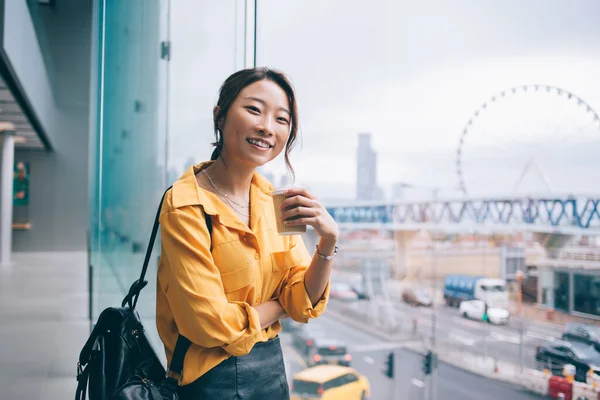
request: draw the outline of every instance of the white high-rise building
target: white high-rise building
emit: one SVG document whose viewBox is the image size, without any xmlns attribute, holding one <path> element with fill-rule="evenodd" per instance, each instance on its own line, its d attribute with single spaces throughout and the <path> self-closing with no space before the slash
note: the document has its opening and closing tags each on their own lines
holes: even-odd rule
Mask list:
<svg viewBox="0 0 600 400">
<path fill-rule="evenodd" d="M 377 155 L 371 145 L 372 133 L 359 133 L 358 137 L 357 160 L 356 200 L 382 200 L 383 196 L 383 191 L 377 186 Z"/>
</svg>

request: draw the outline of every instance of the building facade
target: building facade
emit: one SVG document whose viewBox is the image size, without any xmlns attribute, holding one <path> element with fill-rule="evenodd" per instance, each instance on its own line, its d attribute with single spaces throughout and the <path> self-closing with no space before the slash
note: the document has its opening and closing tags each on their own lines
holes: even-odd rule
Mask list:
<svg viewBox="0 0 600 400">
<path fill-rule="evenodd" d="M 582 247 L 572 248 L 566 247 L 550 253 L 550 256 L 539 262 L 538 269 L 538 303 L 543 306 L 576 315 L 600 319 L 600 250 L 596 248 L 588 248 Z"/>
</svg>

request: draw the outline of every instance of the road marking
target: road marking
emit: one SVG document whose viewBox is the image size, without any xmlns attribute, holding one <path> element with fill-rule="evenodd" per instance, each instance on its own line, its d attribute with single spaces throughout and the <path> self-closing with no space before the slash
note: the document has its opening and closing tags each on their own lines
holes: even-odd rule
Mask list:
<svg viewBox="0 0 600 400">
<path fill-rule="evenodd" d="M 364 359 L 365 362 L 369 364 L 374 364 L 375 362 L 376 361 L 372 358 L 368 356 L 365 356 Z"/>
<path fill-rule="evenodd" d="M 475 340 L 471 338 L 466 337 L 453 333 L 451 333 L 447 336 L 451 339 L 458 342 L 468 346 L 472 346 L 475 344 Z"/>
<path fill-rule="evenodd" d="M 465 337 L 468 337 L 472 335 L 474 333 L 470 331 L 466 331 L 458 328 L 453 327 L 451 330 L 451 332 L 454 332 L 455 334 L 459 334 Z"/>
<path fill-rule="evenodd" d="M 547 341 L 551 341 L 551 340 L 555 339 L 555 338 L 551 336 L 545 335 L 530 331 L 526 331 L 525 335 L 530 337 Z"/>
<path fill-rule="evenodd" d="M 513 336 L 506 336 L 502 334 L 495 332 L 491 332 L 489 336 L 499 341 L 506 342 L 513 344 L 520 344 L 520 340 L 519 337 Z"/>
<path fill-rule="evenodd" d="M 419 380 L 415 378 L 412 378 L 411 381 L 412 384 L 420 388 L 423 388 L 425 386 L 423 381 Z"/>
</svg>

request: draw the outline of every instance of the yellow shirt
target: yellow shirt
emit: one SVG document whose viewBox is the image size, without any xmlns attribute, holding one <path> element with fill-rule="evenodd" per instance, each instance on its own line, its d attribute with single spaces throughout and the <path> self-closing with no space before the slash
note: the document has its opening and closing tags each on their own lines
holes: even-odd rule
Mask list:
<svg viewBox="0 0 600 400">
<path fill-rule="evenodd" d="M 318 317 L 324 311 L 329 294 L 329 283 L 320 301 L 313 307 L 304 286 L 304 275 L 312 259 L 299 235 L 280 236 L 277 232 L 271 192 L 273 186 L 257 172 L 253 177 L 250 192 L 251 215 L 249 227 L 224 203 L 214 194 L 200 187 L 194 174 L 211 163 L 207 162 L 188 169 L 166 194 L 160 217 L 160 226 L 162 246 L 157 279 L 157 327 L 170 364 L 178 333 L 188 338 L 192 343 L 185 357 L 182 384 L 189 384 L 228 357 L 248 354 L 255 344 L 275 337 L 282 330 L 279 321 L 262 331 L 260 327 L 259 316 L 253 306 L 276 298 L 292 320 L 306 323 L 309 319 Z M 211 239 L 206 225 L 204 211 L 211 216 L 213 229 Z"/>
</svg>

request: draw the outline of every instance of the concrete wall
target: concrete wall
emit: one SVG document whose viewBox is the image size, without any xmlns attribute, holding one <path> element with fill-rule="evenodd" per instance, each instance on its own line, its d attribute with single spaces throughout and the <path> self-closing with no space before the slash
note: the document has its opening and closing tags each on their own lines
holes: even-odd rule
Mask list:
<svg viewBox="0 0 600 400">
<path fill-rule="evenodd" d="M 450 274 L 480 275 L 490 278 L 496 278 L 503 279 L 503 256 L 501 248 L 475 248 L 473 249 L 456 249 L 440 250 L 435 253 L 435 258 L 432 251 L 416 249 L 408 249 L 407 254 L 409 270 L 408 277 L 418 279 L 432 279 L 435 270 L 437 279 L 442 279 L 445 275 Z M 542 249 L 531 249 L 525 252 L 525 265 L 537 265 L 545 256 Z"/>
<path fill-rule="evenodd" d="M 86 234 L 88 227 L 88 189 L 90 71 L 92 26 L 92 0 L 59 0 L 51 7 L 39 5 L 37 1 L 29 0 L 27 4 L 37 40 L 45 65 L 52 94 L 53 108 L 52 115 L 44 120 L 45 128 L 54 148 L 53 152 L 29 151 L 15 151 L 15 160 L 29 161 L 31 170 L 30 199 L 28 218 L 32 225 L 31 231 L 14 231 L 13 246 L 14 251 L 65 251 L 86 249 Z M 21 82 L 29 99 L 40 97 L 36 86 L 26 82 Z M 41 107 L 37 114 L 43 115 L 42 110 L 49 106 L 31 101 L 34 107 Z M 26 81 L 34 78 L 26 74 L 21 74 L 20 79 Z M 18 48 L 12 45 L 14 53 Z M 21 51 L 28 50 L 26 45 Z"/>
<path fill-rule="evenodd" d="M 491 278 L 501 278 L 501 248 L 479 249 L 456 249 L 436 251 L 435 256 L 432 250 L 428 250 L 408 247 L 400 258 L 398 249 L 392 249 L 375 252 L 371 249 L 361 249 L 344 246 L 337 259 L 336 264 L 346 271 L 358 272 L 366 258 L 384 260 L 391 267 L 390 276 L 397 279 L 410 281 L 427 280 L 434 278 L 442 279 L 448 274 L 482 275 Z"/>
</svg>

